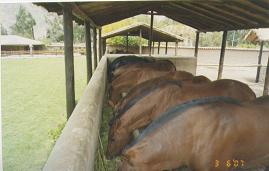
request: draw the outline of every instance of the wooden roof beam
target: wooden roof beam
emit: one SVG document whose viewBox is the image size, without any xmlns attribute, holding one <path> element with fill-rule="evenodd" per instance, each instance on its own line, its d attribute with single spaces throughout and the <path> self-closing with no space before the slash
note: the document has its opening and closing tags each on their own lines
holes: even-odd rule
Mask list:
<svg viewBox="0 0 269 171">
<path fill-rule="evenodd" d="M 103 26 L 104 25 L 111 24 L 111 23 L 119 21 L 125 19 L 132 17 L 136 15 L 138 15 L 145 11 L 146 10 L 148 9 L 143 9 L 142 7 L 142 9 L 135 11 L 137 10 L 135 10 L 128 12 L 128 14 L 125 13 L 127 12 L 122 12 L 122 13 L 112 18 L 103 17 L 98 15 L 99 16 L 95 16 L 92 18 L 99 18 L 98 21 L 103 24 L 99 24 Z"/>
<path fill-rule="evenodd" d="M 194 9 L 192 10 L 205 14 L 203 15 L 207 15 L 209 17 L 214 18 L 219 21 L 224 21 L 230 25 L 231 26 L 237 25 L 238 26 L 241 24 L 236 21 L 234 21 L 234 20 L 227 17 L 222 16 L 217 13 L 212 12 L 212 11 L 202 7 L 195 3 L 196 4 L 188 3 L 184 3 L 184 7 L 191 9 Z M 209 5 L 208 3 L 207 6 Z"/>
<path fill-rule="evenodd" d="M 163 15 L 171 19 L 181 23 L 187 25 L 196 29 L 200 31 L 201 31 L 208 26 L 206 24 L 201 22 L 202 21 L 195 21 L 187 19 L 185 19 L 189 17 L 190 16 L 183 13 L 179 13 L 174 7 L 170 6 L 164 6 L 161 8 L 157 9 L 158 12 Z M 169 10 L 169 13 L 167 13 L 167 10 Z"/>
<path fill-rule="evenodd" d="M 258 24 L 256 23 L 258 22 L 255 22 L 251 20 L 250 20 L 247 18 L 241 17 L 243 16 L 238 16 L 235 12 L 229 11 L 223 10 L 225 9 L 218 8 L 213 5 L 204 4 L 200 4 L 198 5 L 204 8 L 206 8 L 219 13 L 222 15 L 227 17 L 228 18 L 232 18 L 237 21 L 241 23 L 245 23 L 245 25 L 249 25 L 247 24 L 250 23 L 254 25 Z"/>
<path fill-rule="evenodd" d="M 240 3 L 252 8 L 256 11 L 258 11 L 260 13 L 264 13 L 265 15 L 269 15 L 269 11 L 268 9 L 269 5 L 268 4 L 267 8 L 265 8 L 256 4 L 257 3 L 252 2 L 248 0 L 240 0 L 236 3 Z"/>
<path fill-rule="evenodd" d="M 202 17 L 203 18 L 212 23 L 218 23 L 220 25 L 225 25 L 223 26 L 227 25 L 232 26 L 231 24 L 226 24 L 226 23 L 216 19 L 210 17 L 206 15 L 196 11 L 196 10 L 191 8 L 191 6 L 183 6 L 183 4 L 179 4 L 172 2 L 168 4 L 170 4 L 170 5 L 175 7 L 176 8 L 177 8 L 187 11 L 192 14 L 198 16 Z"/>
<path fill-rule="evenodd" d="M 223 6 L 226 7 L 227 10 L 229 11 L 233 11 L 238 14 L 240 13 L 241 15 L 244 14 L 245 16 L 245 18 L 249 18 L 251 19 L 252 17 L 252 21 L 254 20 L 259 22 L 260 23 L 269 23 L 268 18 L 264 17 L 261 16 L 256 14 L 257 13 L 251 12 L 241 7 L 236 6 L 235 4 L 231 5 L 224 4 Z"/>
<path fill-rule="evenodd" d="M 82 21 L 88 21 L 91 25 L 92 26 L 96 28 L 97 28 L 101 27 L 97 25 L 83 10 L 81 10 L 77 4 L 73 2 L 74 3 L 59 3 L 63 8 L 64 4 L 65 6 L 69 6 L 70 9 L 72 9 L 72 14 L 76 17 L 80 19 Z"/>
</svg>

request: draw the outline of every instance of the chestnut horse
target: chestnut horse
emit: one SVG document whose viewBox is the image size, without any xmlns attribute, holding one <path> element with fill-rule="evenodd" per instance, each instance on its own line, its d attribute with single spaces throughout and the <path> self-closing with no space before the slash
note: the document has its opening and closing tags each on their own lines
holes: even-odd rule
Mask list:
<svg viewBox="0 0 269 171">
<path fill-rule="evenodd" d="M 181 86 L 167 85 L 162 87 L 157 90 L 153 89 L 145 94 L 138 97 L 133 100 L 130 100 L 122 109 L 111 123 L 111 127 L 109 133 L 109 139 L 107 150 L 107 157 L 113 157 L 121 153 L 122 149 L 131 141 L 133 131 L 145 127 L 171 107 L 172 107 L 178 104 L 181 104 L 190 100 L 204 97 L 217 96 L 224 96 L 231 97 L 237 99 L 241 101 L 247 101 L 255 99 L 256 97 L 255 93 L 245 84 L 238 81 L 233 80 L 223 79 L 224 80 L 219 80 L 208 83 L 200 84 L 191 84 L 182 82 Z"/>
<path fill-rule="evenodd" d="M 129 91 L 127 95 L 120 100 L 115 106 L 114 109 L 115 111 L 120 110 L 123 105 L 124 107 L 126 103 L 130 100 L 138 96 L 142 93 L 148 90 L 149 88 L 158 84 L 164 80 L 172 80 L 170 79 L 177 80 L 185 81 L 188 80 L 193 80 L 194 78 L 194 77 L 191 73 L 184 71 L 173 71 L 175 72 L 170 72 L 167 74 L 163 76 L 148 80 L 142 83 L 135 86 Z M 209 81 L 208 80 L 205 76 L 204 81 L 205 82 Z M 201 78 L 196 78 L 200 80 L 201 82 Z M 197 82 L 196 80 L 195 82 Z"/>
<path fill-rule="evenodd" d="M 171 62 L 167 60 L 159 60 L 159 61 L 148 63 L 142 63 L 139 65 L 135 65 L 135 67 L 139 69 L 135 70 L 127 70 L 123 73 L 114 78 L 111 83 L 110 90 L 109 94 L 110 96 L 109 104 L 113 106 L 118 102 L 121 98 L 122 93 L 126 93 L 133 87 L 145 81 L 158 77 L 162 76 L 168 73 L 176 70 L 176 69 L 172 62 Z"/>
<path fill-rule="evenodd" d="M 269 95 L 249 102 L 240 103 L 233 99 L 222 97 L 213 97 L 195 100 L 172 108 L 148 126 L 137 139 L 128 148 L 124 150 L 122 163 L 119 170 L 124 171 L 159 171 L 177 168 L 184 165 L 188 166 L 191 170 L 200 171 L 220 171 L 254 169 L 269 165 L 269 110 Z"/>
<path fill-rule="evenodd" d="M 154 59 L 152 58 L 148 58 L 135 56 L 131 55 L 133 56 L 122 56 L 117 58 L 109 64 L 108 71 L 108 80 L 111 81 L 116 71 L 120 68 L 126 65 L 134 63 L 139 64 L 143 63 L 154 62 Z"/>
</svg>

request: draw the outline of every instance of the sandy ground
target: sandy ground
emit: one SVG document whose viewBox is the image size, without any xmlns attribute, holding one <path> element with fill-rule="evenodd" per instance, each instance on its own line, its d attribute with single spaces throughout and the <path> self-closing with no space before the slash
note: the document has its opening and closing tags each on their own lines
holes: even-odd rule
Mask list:
<svg viewBox="0 0 269 171">
<path fill-rule="evenodd" d="M 264 84 L 263 80 L 258 83 L 255 83 L 255 81 L 257 69 L 256 67 L 224 67 L 222 78 L 229 79 L 234 79 L 245 83 L 249 85 L 252 90 L 256 93 L 257 97 L 261 96 L 263 92 Z M 216 80 L 218 71 L 218 67 L 212 66 L 198 66 L 197 69 L 197 75 L 204 75 L 211 79 L 212 80 Z"/>
</svg>

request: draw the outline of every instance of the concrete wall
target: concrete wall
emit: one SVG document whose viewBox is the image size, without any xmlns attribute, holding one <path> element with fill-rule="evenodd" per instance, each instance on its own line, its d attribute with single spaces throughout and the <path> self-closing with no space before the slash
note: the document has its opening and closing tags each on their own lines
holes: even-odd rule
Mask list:
<svg viewBox="0 0 269 171">
<path fill-rule="evenodd" d="M 258 59 L 259 49 L 253 49 L 231 48 L 227 48 L 226 47 L 224 64 L 229 65 L 256 65 L 258 61 Z M 216 48 L 204 47 L 200 48 L 199 47 L 198 56 L 198 65 L 211 64 L 219 64 L 220 48 Z M 178 51 L 178 55 L 181 56 L 187 56 L 189 57 L 194 56 L 194 48 L 184 47 L 179 47 Z M 161 47 L 160 50 L 160 55 L 164 56 L 173 56 L 175 55 L 175 51 L 174 46 L 169 46 L 167 55 L 165 55 L 165 47 Z M 267 64 L 267 59 L 269 55 L 269 49 L 264 49 L 263 53 L 262 64 L 265 65 Z M 123 49 L 124 51 L 125 47 L 123 46 L 110 46 L 110 44 L 107 48 L 107 52 L 115 51 L 115 49 Z M 129 51 L 133 53 L 138 54 L 138 47 L 129 47 Z M 147 54 L 148 54 L 148 49 L 147 47 L 143 47 L 143 49 L 142 53 Z M 157 49 L 155 46 L 155 56 L 157 52 Z"/>
<path fill-rule="evenodd" d="M 103 107 L 103 103 L 105 95 L 106 82 L 107 70 L 107 58 L 103 57 L 98 66 L 84 92 L 80 100 L 68 121 L 53 149 L 43 170 L 46 171 L 88 171 L 93 170 L 94 166 L 95 158 L 95 152 L 97 148 L 98 144 L 98 139 L 101 116 Z"/>
<path fill-rule="evenodd" d="M 192 57 L 173 56 L 165 55 L 167 56 L 156 55 L 151 56 L 154 57 L 157 59 L 167 59 L 171 61 L 175 65 L 177 70 L 181 70 L 189 72 L 195 75 L 196 74 L 197 60 L 196 58 Z M 117 57 L 122 56 L 131 55 L 129 54 L 108 54 L 106 55 L 110 61 L 112 61 Z M 141 55 L 144 56 L 148 56 L 146 55 Z"/>
</svg>

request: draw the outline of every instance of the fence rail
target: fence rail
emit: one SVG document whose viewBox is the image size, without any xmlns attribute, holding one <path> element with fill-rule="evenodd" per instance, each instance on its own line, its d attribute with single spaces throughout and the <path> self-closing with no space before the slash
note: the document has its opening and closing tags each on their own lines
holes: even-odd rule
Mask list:
<svg viewBox="0 0 269 171">
<path fill-rule="evenodd" d="M 1 51 L 1 55 L 4 56 L 19 55 L 62 55 L 64 54 L 64 50 L 34 50 L 33 49 L 32 54 L 29 52 L 31 51 L 23 50 L 20 51 Z M 78 53 L 83 54 L 85 53 L 85 50 L 75 49 L 74 48 L 74 53 Z"/>
</svg>

